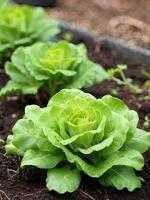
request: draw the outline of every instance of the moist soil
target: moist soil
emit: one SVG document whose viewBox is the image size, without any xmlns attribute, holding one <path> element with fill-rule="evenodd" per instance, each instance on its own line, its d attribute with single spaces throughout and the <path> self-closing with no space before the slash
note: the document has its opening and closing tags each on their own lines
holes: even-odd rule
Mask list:
<svg viewBox="0 0 150 200">
<path fill-rule="evenodd" d="M 145 165 L 142 171 L 137 174 L 143 177 L 145 181 L 142 184 L 142 189 L 137 189 L 131 193 L 124 189 L 123 191 L 119 191 L 113 188 L 105 188 L 99 185 L 97 180 L 90 178 L 85 175 L 83 175 L 80 187 L 75 193 L 60 195 L 54 192 L 49 192 L 46 188 L 46 171 L 35 168 L 30 166 L 19 170 L 20 158 L 16 156 L 7 155 L 4 150 L 4 144 L 0 146 L 0 199 L 3 200 L 88 200 L 149 200 L 150 194 L 150 150 L 144 154 L 145 160 Z M 134 83 L 139 84 L 142 89 L 142 93 L 137 94 L 126 86 L 121 86 L 112 81 L 105 81 L 90 88 L 85 90 L 85 91 L 89 92 L 98 98 L 106 94 L 115 95 L 123 100 L 128 105 L 130 109 L 135 109 L 138 113 L 140 118 L 138 126 L 146 130 L 150 130 L 150 127 L 144 127 L 144 120 L 145 116 L 150 117 L 150 99 L 148 99 L 146 89 L 143 85 L 147 78 L 143 76 L 142 70 L 144 69 L 150 72 L 150 67 L 139 65 L 138 66 L 124 60 L 119 56 L 102 51 L 98 52 L 95 47 L 95 45 L 87 44 L 89 51 L 89 55 L 92 60 L 103 65 L 107 69 L 121 63 L 125 63 L 129 65 L 126 75 L 133 79 Z M 15 122 L 23 116 L 25 106 L 31 104 L 37 104 L 43 107 L 47 105 L 47 99 L 41 94 L 35 97 L 31 96 L 11 95 L 0 101 L 0 136 L 6 141 L 7 136 L 12 133 L 11 131 Z M 0 75 L 0 89 L 9 79 L 1 68 Z M 74 42 L 76 43 L 81 42 L 80 38 L 76 38 Z"/>
<path fill-rule="evenodd" d="M 116 37 L 124 40 L 130 43 L 144 47 L 150 49 L 150 27 L 149 29 L 150 21 L 150 0 L 57 0 L 57 2 L 54 6 L 47 9 L 48 15 L 53 18 L 67 21 L 73 24 L 84 28 L 88 28 L 96 31 Z"/>
</svg>

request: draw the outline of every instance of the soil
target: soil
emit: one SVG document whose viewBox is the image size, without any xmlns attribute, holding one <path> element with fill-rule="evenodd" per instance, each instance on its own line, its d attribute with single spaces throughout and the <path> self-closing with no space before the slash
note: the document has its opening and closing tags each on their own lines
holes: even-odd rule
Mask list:
<svg viewBox="0 0 150 200">
<path fill-rule="evenodd" d="M 77 0 L 57 0 L 57 4 L 53 7 L 48 8 L 47 11 L 49 16 L 60 20 L 64 20 L 81 27 L 91 29 L 103 33 L 122 39 L 129 42 L 149 49 L 150 47 L 150 27 L 149 29 L 150 21 L 150 1 L 146 0 L 108 0 L 110 1 L 102 0 L 83 0 L 85 1 Z"/>
<path fill-rule="evenodd" d="M 71 194 L 60 195 L 54 192 L 50 192 L 46 189 L 45 185 L 46 171 L 38 169 L 34 167 L 27 167 L 23 169 L 19 169 L 20 158 L 16 156 L 7 155 L 4 150 L 4 143 L 0 148 L 0 199 L 5 200 L 75 200 L 148 200 L 150 195 L 150 150 L 144 154 L 145 160 L 145 165 L 143 169 L 139 174 L 145 180 L 142 184 L 142 188 L 138 189 L 131 193 L 126 190 L 118 191 L 113 188 L 107 188 L 101 187 L 96 179 L 92 179 L 84 175 L 79 189 L 75 192 Z M 150 101 L 147 97 L 146 89 L 143 84 L 147 78 L 143 76 L 142 71 L 144 69 L 150 72 L 150 66 L 148 67 L 143 65 L 139 66 L 134 65 L 118 57 L 107 52 L 100 52 L 95 51 L 95 47 L 88 43 L 90 57 L 94 61 L 102 64 L 106 69 L 120 63 L 127 63 L 129 67 L 126 73 L 127 76 L 133 79 L 133 81 L 141 86 L 142 90 L 141 94 L 137 94 L 126 86 L 118 86 L 115 82 L 107 80 L 100 84 L 98 84 L 86 90 L 97 97 L 100 97 L 106 94 L 113 94 L 125 101 L 129 108 L 136 110 L 138 113 L 140 118 L 138 127 L 150 130 L 150 127 L 144 127 L 144 120 L 145 116 L 150 117 Z M 11 129 L 15 122 L 23 116 L 25 106 L 31 104 L 38 104 L 43 107 L 47 102 L 39 99 L 39 98 L 32 96 L 11 95 L 0 101 L 0 135 L 5 140 L 10 133 L 11 135 Z M 2 69 L 0 72 L 0 88 L 6 83 L 8 78 Z M 81 38 L 76 38 L 74 42 L 78 43 Z"/>
</svg>

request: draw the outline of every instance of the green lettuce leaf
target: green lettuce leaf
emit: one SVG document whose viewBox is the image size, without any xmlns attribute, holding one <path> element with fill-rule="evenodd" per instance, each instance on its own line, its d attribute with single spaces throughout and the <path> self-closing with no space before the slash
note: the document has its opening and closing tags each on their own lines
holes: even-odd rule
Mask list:
<svg viewBox="0 0 150 200">
<path fill-rule="evenodd" d="M 62 146 L 57 146 L 57 147 L 62 149 L 66 156 L 67 160 L 71 163 L 77 164 L 76 165 L 79 170 L 85 171 L 84 172 L 89 176 L 97 178 L 101 176 L 108 170 L 114 166 L 122 165 L 131 167 L 137 170 L 141 170 L 144 164 L 144 159 L 143 157 L 138 151 L 130 149 L 123 150 L 113 154 L 107 157 L 107 159 L 101 160 L 96 156 L 92 159 L 95 164 L 93 165 L 92 165 L 85 161 L 80 157 L 74 154 L 65 147 L 61 145 Z"/>
<path fill-rule="evenodd" d="M 61 194 L 68 192 L 70 192 L 70 193 L 76 190 L 79 186 L 81 180 L 80 173 L 79 171 L 75 169 L 71 170 L 69 167 L 65 166 L 61 168 L 57 168 L 48 170 L 47 178 L 46 183 L 47 181 L 47 187 L 50 191 L 53 190 Z"/>
<path fill-rule="evenodd" d="M 150 139 L 150 134 L 145 131 L 141 129 L 136 129 L 136 131 L 133 138 L 128 142 L 127 142 L 125 146 L 127 146 L 129 148 L 133 148 L 138 151 L 142 153 L 143 153 L 149 149 Z"/>
<path fill-rule="evenodd" d="M 133 168 L 129 167 L 119 166 L 115 166 L 117 167 L 114 167 L 109 170 L 101 177 L 99 179 L 100 184 L 106 187 L 112 186 L 118 189 L 118 190 L 122 190 L 122 189 L 126 188 L 131 192 L 135 190 L 136 188 L 140 188 L 141 187 L 141 183 L 140 178 L 139 178 L 136 176 L 134 171 Z"/>
<path fill-rule="evenodd" d="M 52 153 L 46 152 L 36 149 L 30 149 L 26 151 L 22 160 L 21 161 L 21 167 L 28 166 L 26 165 L 30 166 L 29 165 L 35 166 L 42 169 L 49 169 L 53 168 L 58 165 L 62 160 L 63 162 L 64 157 L 63 153 L 59 150 L 56 151 Z"/>
<path fill-rule="evenodd" d="M 106 71 L 99 65 L 89 61 L 84 61 L 86 62 L 81 63 L 79 67 L 79 70 L 77 75 L 73 77 L 71 83 L 70 83 L 65 87 L 71 89 L 71 88 L 75 88 L 79 89 L 85 87 L 83 88 L 87 88 L 93 85 L 93 81 L 95 84 L 100 82 L 108 78 Z"/>
</svg>

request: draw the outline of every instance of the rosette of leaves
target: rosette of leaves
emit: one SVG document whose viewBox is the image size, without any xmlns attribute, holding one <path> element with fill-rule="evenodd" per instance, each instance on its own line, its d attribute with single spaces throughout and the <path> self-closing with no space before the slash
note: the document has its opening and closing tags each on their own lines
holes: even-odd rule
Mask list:
<svg viewBox="0 0 150 200">
<path fill-rule="evenodd" d="M 81 44 L 77 45 L 72 44 L 65 41 L 61 41 L 57 43 L 39 43 L 32 45 L 28 47 L 20 47 L 12 54 L 11 61 L 6 63 L 5 68 L 6 73 L 10 76 L 10 80 L 4 88 L 0 92 L 0 97 L 10 93 L 19 92 L 23 94 L 36 94 L 39 88 L 42 88 L 49 96 L 53 96 L 57 91 L 63 88 L 76 88 L 78 89 L 88 87 L 103 80 L 107 78 L 107 74 L 105 70 L 99 65 L 94 63 L 88 59 L 86 50 L 85 46 Z"/>
<path fill-rule="evenodd" d="M 7 5 L 7 1 L 3 0 L 1 1 L 3 2 L 0 1 L 0 50 L 0 56 L 1 58 L 5 56 L 8 54 L 17 47 L 19 46 L 23 46 L 28 45 L 34 43 L 38 41 L 47 41 L 52 37 L 59 33 L 60 32 L 58 24 L 55 20 L 50 20 L 46 15 L 43 9 L 41 8 L 34 8 L 27 6 L 21 6 L 17 5 L 15 6 L 11 6 Z"/>
<path fill-rule="evenodd" d="M 135 170 L 140 171 L 144 164 L 144 159 L 142 155 L 150 146 L 150 133 L 137 128 L 138 116 L 136 112 L 128 109 L 124 102 L 117 98 L 107 95 L 100 99 L 96 99 L 91 95 L 76 89 L 63 89 L 51 98 L 47 107 L 41 108 L 36 105 L 27 106 L 25 109 L 25 114 L 23 118 L 17 122 L 13 128 L 13 135 L 8 136 L 7 143 L 5 148 L 7 153 L 18 155 L 23 157 L 21 161 L 21 167 L 31 165 L 39 168 L 48 170 L 46 182 L 48 190 L 54 190 L 59 193 L 72 192 L 78 188 L 81 180 L 81 173 L 84 173 L 91 177 L 98 179 L 100 184 L 104 186 L 112 186 L 120 190 L 126 188 L 131 191 L 141 187 L 141 178 L 135 175 Z"/>
</svg>

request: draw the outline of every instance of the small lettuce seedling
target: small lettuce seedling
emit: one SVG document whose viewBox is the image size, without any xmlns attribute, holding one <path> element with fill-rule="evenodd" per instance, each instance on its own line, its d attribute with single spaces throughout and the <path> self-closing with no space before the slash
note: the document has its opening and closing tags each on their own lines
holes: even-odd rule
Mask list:
<svg viewBox="0 0 150 200">
<path fill-rule="evenodd" d="M 120 99 L 107 95 L 99 99 L 95 99 L 95 97 L 89 94 L 76 89 L 63 89 L 51 98 L 47 107 L 41 108 L 36 105 L 27 106 L 25 109 L 25 114 L 23 118 L 17 122 L 13 128 L 13 135 L 8 136 L 5 148 L 7 153 L 22 156 L 21 167 L 31 165 L 43 169 L 47 169 L 47 176 L 46 183 L 48 189 L 57 191 L 58 193 L 73 192 L 79 187 L 81 179 L 81 172 L 83 172 L 89 176 L 98 179 L 100 184 L 104 186 L 112 186 L 120 190 L 126 188 L 131 191 L 141 187 L 141 177 L 139 177 L 135 174 L 135 170 L 140 171 L 144 165 L 144 159 L 142 155 L 150 146 L 150 133 L 137 128 L 138 118 L 138 114 L 134 111 L 129 109 Z"/>
<path fill-rule="evenodd" d="M 150 79 L 150 72 L 146 71 L 147 70 L 142 70 L 142 74 L 149 79 Z"/>
<path fill-rule="evenodd" d="M 37 94 L 39 88 L 43 89 L 49 96 L 53 96 L 57 91 L 63 88 L 77 88 L 77 89 L 89 87 L 107 78 L 107 74 L 105 70 L 99 65 L 94 63 L 88 59 L 87 55 L 87 51 L 84 45 L 75 45 L 65 41 L 61 41 L 57 43 L 38 43 L 28 47 L 19 47 L 12 55 L 11 62 L 7 62 L 5 66 L 6 73 L 10 76 L 10 80 L 7 84 L 0 92 L 0 96 L 6 95 L 10 93 L 19 92 L 23 94 Z"/>
<path fill-rule="evenodd" d="M 18 6 L 20 5 L 13 6 L 7 5 L 8 1 L 4 0 L 1 0 L 0 3 L 0 55 L 1 59 L 6 54 L 14 49 L 19 46 L 23 46 L 28 45 L 34 43 L 38 41 L 47 41 L 52 37 L 59 33 L 60 32 L 59 27 L 57 22 L 48 18 L 42 8 L 34 8 L 27 6 Z"/>
<path fill-rule="evenodd" d="M 142 70 L 143 75 L 148 78 L 147 82 L 146 80 L 144 84 L 146 86 L 148 95 L 148 98 L 150 98 L 150 72 L 146 71 L 147 70 Z"/>
<path fill-rule="evenodd" d="M 147 86 L 148 98 L 150 98 L 150 81 L 146 81 L 145 84 L 146 88 Z"/>
<path fill-rule="evenodd" d="M 122 64 L 119 65 L 118 64 L 116 68 L 112 68 L 108 70 L 108 74 L 109 78 L 117 83 L 117 84 L 122 85 L 126 85 L 130 88 L 135 92 L 137 93 L 141 92 L 141 90 L 138 85 L 132 83 L 132 79 L 130 78 L 126 78 L 125 73 L 124 75 L 124 70 L 128 69 L 127 68 L 127 66 Z M 120 75 L 121 79 L 115 76 L 118 75 L 116 74 Z"/>
<path fill-rule="evenodd" d="M 144 121 L 144 127 L 146 128 L 150 128 L 150 118 L 147 116 L 145 116 Z"/>
<path fill-rule="evenodd" d="M 63 37 L 63 39 L 69 42 L 71 42 L 73 38 L 73 33 L 69 31 L 65 33 Z"/>
</svg>

